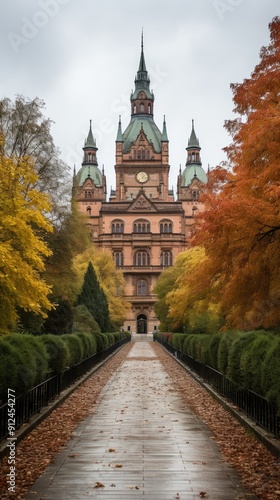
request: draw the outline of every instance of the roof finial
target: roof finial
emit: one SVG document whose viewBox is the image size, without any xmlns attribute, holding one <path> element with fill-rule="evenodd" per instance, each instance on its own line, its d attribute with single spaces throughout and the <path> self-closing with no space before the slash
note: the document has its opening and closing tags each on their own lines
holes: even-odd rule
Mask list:
<svg viewBox="0 0 280 500">
<path fill-rule="evenodd" d="M 141 49 L 143 53 L 143 28 L 142 26 L 141 40 Z"/>
<path fill-rule="evenodd" d="M 92 120 L 90 118 L 90 129 L 92 126 Z"/>
<path fill-rule="evenodd" d="M 192 119 L 192 127 L 194 130 L 194 119 Z"/>
</svg>

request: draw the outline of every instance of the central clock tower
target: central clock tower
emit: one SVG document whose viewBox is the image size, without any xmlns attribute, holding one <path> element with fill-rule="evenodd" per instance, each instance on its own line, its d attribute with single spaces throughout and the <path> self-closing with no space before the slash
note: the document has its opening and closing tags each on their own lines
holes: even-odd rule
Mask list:
<svg viewBox="0 0 280 500">
<path fill-rule="evenodd" d="M 115 171 L 116 175 L 116 188 L 111 190 L 109 201 L 106 200 L 106 176 L 98 170 L 96 155 L 97 149 L 91 130 L 84 146 L 84 161 L 73 182 L 73 192 L 80 208 L 87 216 L 87 223 L 91 232 L 93 244 L 104 251 L 111 253 L 116 265 L 122 272 L 125 282 L 125 297 L 129 306 L 123 326 L 124 329 L 136 333 L 151 333 L 157 331 L 159 324 L 154 305 L 157 301 L 154 289 L 158 277 L 165 268 L 173 265 L 177 257 L 189 244 L 195 215 L 204 208 L 198 197 L 206 180 L 206 175 L 202 168 L 199 143 L 195 133 L 193 124 L 191 136 L 188 142 L 186 168 L 178 176 L 178 199 L 174 200 L 173 191 L 169 190 L 169 145 L 165 117 L 160 130 L 154 121 L 154 95 L 150 90 L 150 81 L 145 62 L 142 35 L 140 61 L 135 80 L 135 87 L 130 96 L 131 114 L 130 120 L 123 132 L 120 116 L 117 130 Z"/>
<path fill-rule="evenodd" d="M 116 176 L 116 191 L 111 193 L 110 201 L 128 201 L 136 198 L 140 190 L 144 190 L 146 197 L 153 200 L 162 201 L 174 201 L 173 193 L 169 192 L 168 186 L 169 182 L 169 143 L 167 135 L 165 117 L 163 121 L 162 132 L 157 126 L 153 118 L 154 95 L 150 90 L 150 81 L 145 62 L 143 47 L 143 37 L 142 35 L 140 63 L 135 80 L 135 91 L 130 95 L 131 107 L 131 121 L 123 133 L 120 116 L 116 144 L 116 162 L 115 166 Z"/>
</svg>

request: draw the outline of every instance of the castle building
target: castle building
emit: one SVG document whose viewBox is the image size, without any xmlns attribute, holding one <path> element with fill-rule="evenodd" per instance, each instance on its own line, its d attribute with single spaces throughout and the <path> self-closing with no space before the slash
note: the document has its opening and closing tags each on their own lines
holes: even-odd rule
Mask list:
<svg viewBox="0 0 280 500">
<path fill-rule="evenodd" d="M 135 333 L 151 333 L 157 330 L 159 322 L 155 314 L 154 307 L 157 298 L 153 291 L 157 278 L 164 269 L 174 263 L 178 254 L 187 248 L 196 213 L 204 208 L 200 200 L 200 195 L 207 181 L 207 175 L 202 167 L 199 142 L 196 135 L 193 121 L 190 135 L 186 149 L 187 153 L 185 168 L 179 171 L 177 186 L 177 198 L 169 187 L 169 143 L 165 118 L 164 117 L 161 131 L 154 121 L 154 95 L 150 88 L 150 81 L 145 62 L 142 37 L 140 61 L 135 81 L 135 88 L 130 97 L 131 107 L 131 120 L 123 132 L 120 116 L 117 130 L 115 171 L 116 177 L 116 189 L 112 190 L 107 201 L 106 176 L 98 167 L 96 143 L 92 133 L 91 121 L 88 135 L 83 150 L 83 161 L 78 173 L 74 172 L 73 187 L 73 195 L 81 211 L 86 214 L 94 245 L 111 253 L 117 266 L 122 270 L 126 283 L 125 294 L 131 306 L 124 324 L 124 329 Z"/>
</svg>

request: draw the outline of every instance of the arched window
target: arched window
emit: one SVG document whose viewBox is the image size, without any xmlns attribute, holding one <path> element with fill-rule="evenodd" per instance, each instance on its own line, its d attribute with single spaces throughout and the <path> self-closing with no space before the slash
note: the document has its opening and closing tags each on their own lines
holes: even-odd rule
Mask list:
<svg viewBox="0 0 280 500">
<path fill-rule="evenodd" d="M 164 267 L 172 266 L 172 252 L 169 250 L 165 250 L 161 252 L 160 257 L 160 265 Z"/>
<path fill-rule="evenodd" d="M 133 232 L 136 233 L 146 233 L 150 232 L 150 224 L 148 221 L 144 220 L 138 220 L 140 221 L 135 221 L 133 225 Z"/>
<path fill-rule="evenodd" d="M 171 221 L 167 220 L 166 221 L 162 221 L 160 224 L 160 233 L 172 233 L 173 229 L 173 226 Z"/>
<path fill-rule="evenodd" d="M 90 206 L 87 207 L 87 212 L 88 216 L 91 216 L 91 212 L 92 210 Z"/>
<path fill-rule="evenodd" d="M 141 296 L 148 295 L 148 288 L 146 280 L 141 279 L 137 281 L 137 296 Z"/>
<path fill-rule="evenodd" d="M 147 252 L 145 251 L 138 251 L 134 256 L 134 266 L 138 267 L 142 267 L 149 266 L 149 256 Z"/>
<path fill-rule="evenodd" d="M 124 263 L 124 256 L 122 251 L 115 251 L 113 255 L 114 260 L 116 267 L 123 267 Z"/>
<path fill-rule="evenodd" d="M 152 105 L 148 104 L 148 112 L 150 115 L 151 111 L 151 106 Z"/>
<path fill-rule="evenodd" d="M 140 112 L 144 112 L 145 107 L 144 109 L 144 103 L 140 103 Z"/>
<path fill-rule="evenodd" d="M 146 153 L 146 159 L 149 160 L 150 158 L 150 150 L 147 150 Z"/>
<path fill-rule="evenodd" d="M 143 148 L 142 153 L 142 159 L 145 159 L 145 151 Z"/>
<path fill-rule="evenodd" d="M 124 223 L 121 221 L 114 221 L 112 224 L 112 233 L 124 233 Z"/>
<path fill-rule="evenodd" d="M 136 159 L 136 155 L 137 155 L 136 149 L 134 149 L 133 154 L 133 159 L 137 160 Z"/>
</svg>

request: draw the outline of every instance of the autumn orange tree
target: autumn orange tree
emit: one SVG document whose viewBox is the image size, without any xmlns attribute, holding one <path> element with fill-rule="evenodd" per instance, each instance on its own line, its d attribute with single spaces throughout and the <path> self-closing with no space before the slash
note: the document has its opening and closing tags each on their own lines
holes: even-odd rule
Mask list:
<svg viewBox="0 0 280 500">
<path fill-rule="evenodd" d="M 43 239 L 44 233 L 52 231 L 52 225 L 45 213 L 51 209 L 48 195 L 39 192 L 35 187 L 38 177 L 34 169 L 32 160 L 27 156 L 20 159 L 6 158 L 2 153 L 3 137 L 0 136 L 0 332 L 5 332 L 14 327 L 18 316 L 18 308 L 44 316 L 45 312 L 52 307 L 47 296 L 51 290 L 42 277 L 45 268 L 44 259 L 51 253 Z"/>
<path fill-rule="evenodd" d="M 279 326 L 280 322 L 280 17 L 275 17 L 270 24 L 270 44 L 260 50 L 260 61 L 249 78 L 238 84 L 232 84 L 234 110 L 238 117 L 225 123 L 225 127 L 232 137 L 233 143 L 225 149 L 228 156 L 228 165 L 226 169 L 219 167 L 210 173 L 208 191 L 205 197 L 206 209 L 200 218 L 194 241 L 205 248 L 207 263 L 201 266 L 197 276 L 195 286 L 207 292 L 208 302 L 213 301 L 219 303 L 226 318 L 226 326 L 248 329 L 262 327 L 269 328 Z"/>
</svg>

